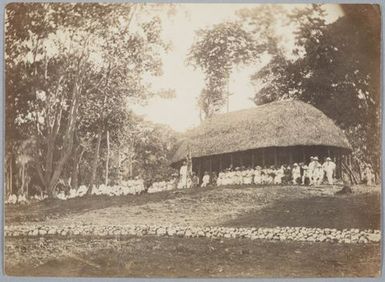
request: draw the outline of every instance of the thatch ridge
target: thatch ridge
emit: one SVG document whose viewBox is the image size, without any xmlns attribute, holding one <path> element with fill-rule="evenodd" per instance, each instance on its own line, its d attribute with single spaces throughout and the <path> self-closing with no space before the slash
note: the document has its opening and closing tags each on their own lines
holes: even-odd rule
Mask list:
<svg viewBox="0 0 385 282">
<path fill-rule="evenodd" d="M 349 142 L 341 129 L 336 126 L 334 122 L 323 113 L 312 105 L 296 100 L 278 101 L 258 106 L 250 109 L 246 109 L 222 114 L 218 114 L 209 119 L 205 120 L 201 125 L 186 132 L 180 145 L 173 157 L 172 162 L 174 163 L 184 159 L 188 151 L 191 151 L 192 157 L 199 157 L 247 150 L 260 148 L 275 147 L 283 147 L 303 145 L 310 146 L 317 145 L 321 145 L 347 149 L 351 149 Z"/>
</svg>

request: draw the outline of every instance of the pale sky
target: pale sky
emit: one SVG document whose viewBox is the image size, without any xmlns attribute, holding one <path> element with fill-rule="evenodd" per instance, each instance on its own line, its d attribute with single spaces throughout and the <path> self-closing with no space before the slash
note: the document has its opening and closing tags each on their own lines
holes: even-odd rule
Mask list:
<svg viewBox="0 0 385 282">
<path fill-rule="evenodd" d="M 169 53 L 163 56 L 163 75 L 150 80 L 154 89 L 174 89 L 176 93 L 176 97 L 172 99 L 152 98 L 146 106 L 136 106 L 132 109 L 137 113 L 144 116 L 148 120 L 158 123 L 166 124 L 178 131 L 182 132 L 189 128 L 199 125 L 199 111 L 197 105 L 197 99 L 204 85 L 204 76 L 200 69 L 193 70 L 193 67 L 186 65 L 186 57 L 189 49 L 193 44 L 195 36 L 195 31 L 228 20 L 236 19 L 236 11 L 243 8 L 253 8 L 259 4 L 177 4 L 174 15 L 168 15 L 166 11 L 156 13 L 161 17 L 163 29 L 162 36 L 166 41 L 170 41 L 172 48 Z M 231 93 L 235 93 L 230 98 L 230 111 L 253 107 L 254 103 L 250 99 L 255 92 L 254 87 L 250 81 L 250 75 L 254 73 L 258 66 L 251 66 L 247 67 L 241 67 L 234 69 L 230 80 L 229 89 Z M 333 21 L 343 14 L 337 5 L 327 5 L 328 14 L 327 21 Z M 290 36 L 291 31 L 282 30 L 285 32 Z M 288 4 L 287 7 L 293 7 L 296 5 Z"/>
</svg>

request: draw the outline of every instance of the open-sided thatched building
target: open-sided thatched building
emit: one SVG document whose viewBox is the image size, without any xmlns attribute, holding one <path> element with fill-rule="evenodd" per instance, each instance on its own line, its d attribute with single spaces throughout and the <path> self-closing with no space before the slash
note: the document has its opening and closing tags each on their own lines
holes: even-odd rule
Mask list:
<svg viewBox="0 0 385 282">
<path fill-rule="evenodd" d="M 322 160 L 329 155 L 337 164 L 337 177 L 341 176 L 341 159 L 350 154 L 351 147 L 342 130 L 335 125 L 333 121 L 320 111 L 311 105 L 300 101 L 278 101 L 248 109 L 216 115 L 206 120 L 199 126 L 186 132 L 172 160 L 173 167 L 179 167 L 188 154 L 191 154 L 193 170 L 201 177 L 204 171 L 218 171 L 231 166 L 263 166 L 289 164 L 296 162 L 309 162 L 309 157 L 317 155 Z"/>
</svg>

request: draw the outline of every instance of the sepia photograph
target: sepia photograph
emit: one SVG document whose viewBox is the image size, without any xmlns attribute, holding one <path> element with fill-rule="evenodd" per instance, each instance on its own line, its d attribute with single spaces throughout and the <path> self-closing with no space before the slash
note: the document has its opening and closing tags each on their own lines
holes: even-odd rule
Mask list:
<svg viewBox="0 0 385 282">
<path fill-rule="evenodd" d="M 381 7 L 377 4 L 184 3 L 102 3 L 17 2 L 4 5 L 4 109 L 3 270 L 6 276 L 43 277 L 249 278 L 293 278 L 380 277 L 382 268 L 381 197 Z"/>
</svg>

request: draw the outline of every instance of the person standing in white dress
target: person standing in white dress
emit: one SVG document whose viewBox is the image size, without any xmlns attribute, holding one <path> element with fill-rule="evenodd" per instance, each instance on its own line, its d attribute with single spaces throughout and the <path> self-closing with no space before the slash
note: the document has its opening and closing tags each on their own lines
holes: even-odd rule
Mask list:
<svg viewBox="0 0 385 282">
<path fill-rule="evenodd" d="M 301 177 L 300 168 L 297 163 L 295 163 L 293 164 L 292 175 L 292 184 L 298 184 L 300 181 Z"/>
<path fill-rule="evenodd" d="M 180 189 L 187 188 L 187 179 L 188 169 L 186 161 L 184 161 L 183 164 L 180 169 L 180 178 L 178 186 Z"/>
</svg>

